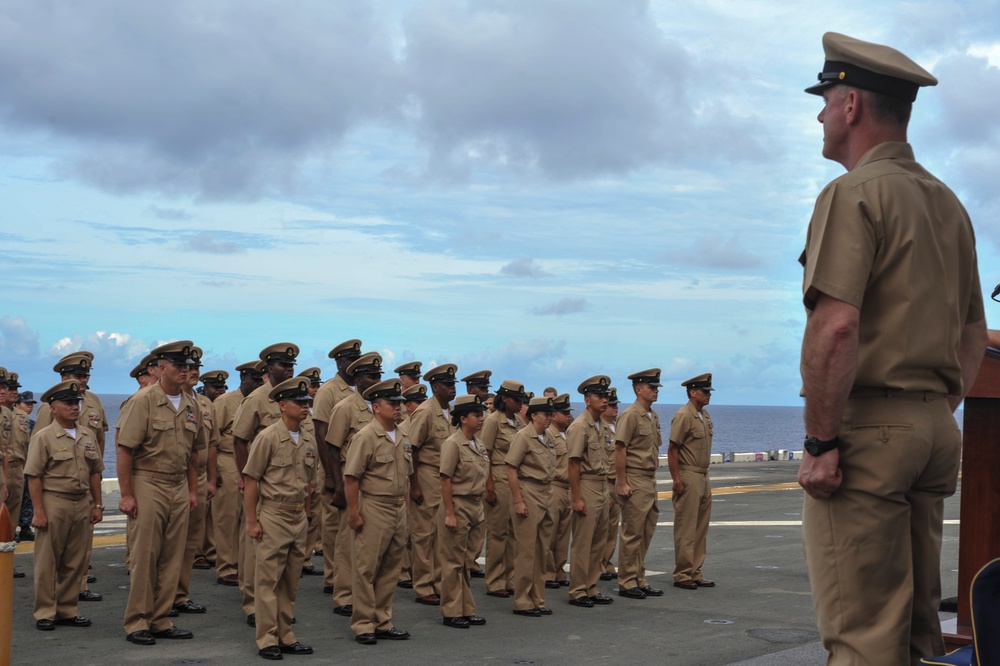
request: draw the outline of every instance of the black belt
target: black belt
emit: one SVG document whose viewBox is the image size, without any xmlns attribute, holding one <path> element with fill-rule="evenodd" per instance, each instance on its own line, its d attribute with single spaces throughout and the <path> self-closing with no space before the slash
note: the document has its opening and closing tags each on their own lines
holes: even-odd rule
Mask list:
<svg viewBox="0 0 1000 666">
<path fill-rule="evenodd" d="M 891 398 L 909 400 L 917 400 L 927 402 L 945 398 L 947 394 L 931 391 L 908 391 L 900 389 L 895 389 L 875 387 L 856 387 L 851 390 L 849 397 L 852 399 L 880 397 L 878 398 Z"/>
<path fill-rule="evenodd" d="M 58 497 L 74 501 L 78 501 L 84 498 L 89 496 L 89 493 L 84 492 L 79 494 L 62 492 L 53 490 L 43 489 L 43 492 L 49 493 Z"/>
</svg>

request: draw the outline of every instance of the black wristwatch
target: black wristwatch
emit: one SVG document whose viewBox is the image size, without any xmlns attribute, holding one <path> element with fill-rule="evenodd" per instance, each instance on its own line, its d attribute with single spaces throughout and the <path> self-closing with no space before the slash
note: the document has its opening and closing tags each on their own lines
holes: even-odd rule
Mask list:
<svg viewBox="0 0 1000 666">
<path fill-rule="evenodd" d="M 824 441 L 814 437 L 806 437 L 804 444 L 804 449 L 812 456 L 819 456 L 838 447 L 839 442 L 839 437 L 835 437 L 831 440 Z"/>
</svg>

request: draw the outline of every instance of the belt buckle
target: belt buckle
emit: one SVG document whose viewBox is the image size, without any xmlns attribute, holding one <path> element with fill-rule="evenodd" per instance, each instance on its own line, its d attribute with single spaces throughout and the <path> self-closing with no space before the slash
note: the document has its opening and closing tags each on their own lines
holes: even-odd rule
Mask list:
<svg viewBox="0 0 1000 666">
<path fill-rule="evenodd" d="M 396 498 L 395 499 L 395 503 L 398 507 L 399 506 L 403 505 L 405 501 L 405 496 L 401 496 Z"/>
<path fill-rule="evenodd" d="M 304 509 L 304 503 L 296 503 L 294 506 L 294 510 L 297 512 L 302 512 Z"/>
</svg>

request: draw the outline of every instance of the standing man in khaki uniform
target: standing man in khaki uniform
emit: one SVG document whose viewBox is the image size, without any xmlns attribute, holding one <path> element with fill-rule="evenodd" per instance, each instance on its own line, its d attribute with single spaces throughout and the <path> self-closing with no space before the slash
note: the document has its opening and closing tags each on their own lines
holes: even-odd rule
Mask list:
<svg viewBox="0 0 1000 666">
<path fill-rule="evenodd" d="M 651 405 L 658 399 L 661 369 L 653 368 L 629 375 L 637 399 L 618 418 L 615 431 L 616 446 L 615 455 L 616 490 L 621 507 L 621 536 L 618 565 L 619 596 L 641 600 L 649 596 L 662 596 L 664 591 L 650 586 L 645 576 L 645 561 L 659 516 L 656 473 L 659 463 L 659 452 L 662 442 L 659 418 Z"/>
<path fill-rule="evenodd" d="M 263 383 L 263 361 L 252 361 L 235 367 L 241 381 L 238 387 L 216 399 L 214 406 L 216 422 L 219 432 L 217 451 L 218 488 L 213 503 L 215 523 L 216 562 L 217 584 L 232 586 L 239 586 L 238 572 L 240 534 L 239 530 L 242 523 L 242 505 L 240 491 L 240 474 L 235 461 L 233 445 L 233 423 L 239 407 L 248 395 Z"/>
<path fill-rule="evenodd" d="M 802 350 L 806 438 L 799 480 L 807 494 L 803 515 L 803 540 L 819 630 L 831 664 L 904 664 L 944 652 L 938 609 L 940 594 L 940 558 L 944 499 L 955 492 L 962 440 L 952 414 L 977 376 L 987 338 L 973 227 L 955 194 L 917 163 L 907 139 L 908 121 L 919 87 L 938 83 L 932 75 L 897 50 L 829 32 L 823 38 L 826 61 L 818 83 L 806 91 L 823 96 L 823 156 L 844 166 L 849 171 L 829 184 L 818 197 L 808 230 L 803 262 L 803 299 L 808 315 Z"/>
<path fill-rule="evenodd" d="M 428 398 L 426 385 L 419 383 L 419 361 L 408 366 L 415 366 L 418 372 L 416 379 L 409 387 L 403 389 L 402 394 L 404 399 L 403 408 L 401 412 L 401 419 L 398 425 L 400 430 L 404 433 L 408 433 L 410 418 L 414 411 Z M 411 554 L 412 548 L 408 531 L 407 536 L 407 544 L 404 554 L 400 572 L 399 588 L 412 589 Z M 407 366 L 401 366 L 397 370 L 400 377 L 401 385 L 406 385 L 409 375 L 399 370 Z"/>
<path fill-rule="evenodd" d="M 31 430 L 28 415 L 15 407 L 18 399 L 18 390 L 21 386 L 16 372 L 8 372 L 6 378 L 6 386 L 1 385 L 4 380 L 0 377 L 0 403 L 6 409 L 9 420 L 9 435 L 7 445 L 6 485 L 8 492 L 6 503 L 12 522 L 17 521 L 20 515 L 25 482 L 24 467 Z M 15 569 L 15 577 L 24 577 L 23 573 Z"/>
<path fill-rule="evenodd" d="M 325 473 L 321 493 L 321 535 L 324 564 L 324 581 L 323 592 L 329 595 L 333 593 L 335 570 L 335 552 L 340 520 L 340 512 L 346 505 L 337 498 L 337 505 L 333 504 L 335 487 L 331 464 L 327 456 L 329 447 L 324 444 L 333 408 L 341 401 L 355 392 L 351 380 L 347 378 L 347 367 L 361 356 L 362 341 L 358 339 L 351 339 L 338 344 L 329 351 L 328 357 L 335 360 L 337 372 L 332 379 L 325 382 L 314 396 L 313 413 L 312 418 L 318 443 L 323 444 L 319 449 L 320 460 Z"/>
<path fill-rule="evenodd" d="M 278 406 L 282 417 L 257 435 L 250 447 L 247 464 L 243 470 L 245 482 L 245 511 L 248 538 L 254 541 L 257 554 L 255 573 L 256 641 L 259 655 L 268 660 L 281 660 L 283 653 L 299 655 L 314 653 L 310 646 L 299 643 L 291 627 L 295 617 L 295 604 L 304 561 L 308 529 L 307 512 L 312 486 L 317 475 L 317 447 L 313 434 L 301 425 L 309 417 L 310 387 L 308 379 L 296 376 L 270 389 L 269 396 Z"/>
<path fill-rule="evenodd" d="M 404 395 L 406 391 L 412 387 L 420 384 L 422 362 L 414 361 L 402 364 L 393 370 L 399 377 Z"/>
<path fill-rule="evenodd" d="M 130 568 L 130 590 L 124 618 L 127 640 L 140 645 L 154 645 L 157 639 L 190 639 L 193 633 L 174 626 L 169 618 L 180 575 L 189 515 L 197 506 L 196 455 L 203 445 L 197 438 L 201 413 L 195 401 L 183 391 L 194 344 L 189 341 L 179 341 L 160 346 L 152 351 L 158 362 L 160 377 L 158 384 L 141 390 L 130 398 L 119 420 L 117 447 L 117 466 L 121 496 L 118 509 L 134 521 Z"/>
<path fill-rule="evenodd" d="M 668 451 L 668 466 L 673 481 L 672 498 L 674 510 L 674 534 L 675 554 L 674 587 L 695 591 L 698 587 L 715 587 L 715 582 L 703 579 L 702 570 L 706 556 L 707 538 L 712 506 L 712 494 L 708 476 L 714 428 L 710 414 L 705 408 L 710 402 L 712 387 L 712 374 L 706 373 L 681 383 L 686 389 L 688 400 L 676 413 L 671 421 Z"/>
<path fill-rule="evenodd" d="M 505 460 L 511 444 L 519 431 L 526 425 L 520 415 L 522 405 L 528 401 L 529 397 L 522 383 L 512 380 L 504 380 L 497 392 L 494 412 L 487 416 L 481 434 L 481 439 L 491 456 L 491 476 L 487 479 L 486 506 L 486 586 L 488 595 L 503 598 L 509 597 L 512 593 L 512 582 L 514 562 L 514 537 L 510 513 L 510 490 L 507 477 Z"/>
<path fill-rule="evenodd" d="M 322 570 L 315 567 L 312 563 L 311 559 L 317 546 L 321 549 L 322 515 L 322 499 L 320 483 L 311 488 L 310 507 L 310 512 L 308 516 L 308 530 L 306 548 L 306 558 L 303 564 L 302 575 L 317 576 L 324 575 Z M 320 367 L 310 367 L 295 375 L 308 380 L 310 396 L 314 398 L 322 384 Z M 310 405 L 310 420 L 312 410 Z"/>
<path fill-rule="evenodd" d="M 93 431 L 77 424 L 83 389 L 74 381 L 64 381 L 49 389 L 41 398 L 49 406 L 53 421 L 49 426 L 37 430 L 33 436 L 25 469 L 34 507 L 33 525 L 37 530 L 34 552 L 34 614 L 37 629 L 50 632 L 55 626 L 90 627 L 92 621 L 78 615 L 78 593 L 80 580 L 86 575 L 88 546 L 93 534 L 93 525 L 103 519 L 101 500 L 101 473 L 104 468 Z"/>
<path fill-rule="evenodd" d="M 553 614 L 545 605 L 544 587 L 545 556 L 551 542 L 553 525 L 549 511 L 551 503 L 551 482 L 555 472 L 555 444 L 547 435 L 553 411 L 553 398 L 530 398 L 527 412 L 528 424 L 517 435 L 511 445 L 505 460 L 511 496 L 511 517 L 515 538 L 514 587 L 514 614 L 533 617 Z"/>
<path fill-rule="evenodd" d="M 418 604 L 440 605 L 439 589 L 441 573 L 437 544 L 437 515 L 441 500 L 440 467 L 440 451 L 442 443 L 454 432 L 450 420 L 449 405 L 456 395 L 455 389 L 457 365 L 446 364 L 429 370 L 422 378 L 429 383 L 433 396 L 417 408 L 411 416 L 407 433 L 412 449 L 413 473 L 410 483 L 410 495 L 413 505 L 410 509 L 409 523 L 413 588 Z"/>
<path fill-rule="evenodd" d="M 491 370 L 483 370 L 470 374 L 460 380 L 466 384 L 467 394 L 477 396 L 484 404 L 490 394 L 490 379 L 492 374 Z M 486 534 L 485 528 L 478 536 L 480 543 L 472 545 L 469 550 L 469 558 L 468 565 L 471 577 L 480 578 L 485 578 L 485 570 L 479 565 L 478 560 L 485 544 Z"/>
<path fill-rule="evenodd" d="M 395 427 L 402 399 L 400 381 L 393 379 L 378 383 L 363 393 L 364 399 L 371 403 L 375 418 L 356 435 L 344 467 L 346 500 L 353 545 L 354 576 L 352 593 L 353 609 L 351 626 L 357 642 L 367 645 L 376 644 L 378 640 L 404 640 L 410 637 L 409 633 L 394 627 L 392 621 L 392 602 L 397 583 L 407 527 L 407 493 L 412 471 L 412 462 L 409 439 Z"/>
<path fill-rule="evenodd" d="M 221 437 L 219 426 L 215 417 L 215 401 L 228 391 L 227 381 L 229 376 L 228 372 L 224 370 L 213 370 L 201 374 L 200 379 L 203 385 L 201 396 L 208 399 L 212 406 L 213 426 L 216 431 L 216 440 L 209 451 L 208 468 L 207 472 L 211 477 L 210 485 L 212 489 L 213 499 L 207 503 L 205 522 L 202 541 L 196 553 L 194 568 L 207 570 L 212 568 L 216 565 L 217 553 L 215 543 L 215 508 L 216 504 L 214 498 L 218 493 L 219 482 L 218 469 L 218 441 Z"/>
<path fill-rule="evenodd" d="M 442 444 L 440 470 L 442 501 L 438 519 L 438 539 L 442 573 L 440 592 L 442 621 L 445 626 L 462 629 L 487 623 L 485 619 L 476 615 L 476 605 L 472 594 L 468 566 L 468 553 L 481 543 L 484 517 L 482 498 L 486 488 L 486 479 L 489 473 L 489 458 L 485 448 L 475 437 L 482 427 L 484 409 L 478 396 L 466 395 L 457 398 L 451 412 L 452 426 L 457 430 Z"/>
<path fill-rule="evenodd" d="M 356 391 L 336 404 L 330 416 L 330 422 L 324 445 L 333 448 L 326 455 L 331 464 L 335 489 L 332 500 L 339 504 L 345 502 L 342 471 L 352 439 L 365 425 L 373 420 L 374 415 L 368 403 L 362 396 L 363 392 L 380 381 L 382 357 L 376 352 L 369 352 L 356 359 L 347 369 L 347 374 L 351 379 Z M 334 613 L 346 617 L 352 617 L 351 592 L 353 581 L 352 546 L 350 539 L 339 539 L 334 554 L 334 584 L 333 597 Z M 338 534 L 348 534 L 347 511 L 341 511 L 339 517 Z"/>
<path fill-rule="evenodd" d="M 552 484 L 552 501 L 550 505 L 550 515 L 553 523 L 551 540 L 546 558 L 545 575 L 545 587 L 549 589 L 558 589 L 569 584 L 565 569 L 568 558 L 569 545 L 572 528 L 572 515 L 568 477 L 568 452 L 566 431 L 572 421 L 572 414 L 569 394 L 561 394 L 553 398 L 553 415 L 547 433 L 553 443 L 556 460 Z"/>
<path fill-rule="evenodd" d="M 574 606 L 591 608 L 596 604 L 606 605 L 613 603 L 613 599 L 598 592 L 597 585 L 601 571 L 600 564 L 606 541 L 607 504 L 609 500 L 607 484 L 607 458 L 600 416 L 607 406 L 610 383 L 608 376 L 600 375 L 589 378 L 579 385 L 578 390 L 584 397 L 586 408 L 583 414 L 572 422 L 567 431 L 569 456 L 568 475 L 571 494 L 571 508 L 574 513 L 569 598 L 569 603 Z"/>
<path fill-rule="evenodd" d="M 605 449 L 608 457 L 607 463 L 609 496 L 606 545 L 602 555 L 600 580 L 608 581 L 618 578 L 618 574 L 612 561 L 617 545 L 619 534 L 620 511 L 621 511 L 616 485 L 617 477 L 615 463 L 616 422 L 618 417 L 619 403 L 616 387 L 611 387 L 609 391 L 608 404 L 601 416 L 601 421 L 604 428 Z"/>
<path fill-rule="evenodd" d="M 280 420 L 281 414 L 277 403 L 269 397 L 272 388 L 291 378 L 299 351 L 298 346 L 292 343 L 282 342 L 265 347 L 258 355 L 265 366 L 266 380 L 263 385 L 250 394 L 239 407 L 234 418 L 233 431 L 234 456 L 237 467 L 241 470 L 245 467 L 250 443 L 266 427 Z M 256 550 L 253 543 L 247 540 L 245 526 L 240 533 L 240 560 L 238 573 L 243 599 L 243 608 L 248 626 L 255 626 L 254 593 Z M 242 490 L 243 482 L 241 474 L 240 485 Z"/>
</svg>

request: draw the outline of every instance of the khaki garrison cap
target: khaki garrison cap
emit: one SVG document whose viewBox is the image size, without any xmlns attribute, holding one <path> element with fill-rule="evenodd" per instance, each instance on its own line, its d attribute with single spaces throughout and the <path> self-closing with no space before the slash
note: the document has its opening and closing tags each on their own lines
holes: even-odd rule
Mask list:
<svg viewBox="0 0 1000 666">
<path fill-rule="evenodd" d="M 298 346 L 289 342 L 281 342 L 269 346 L 260 351 L 259 358 L 269 365 L 278 362 L 294 365 L 300 350 Z"/>
<path fill-rule="evenodd" d="M 297 374 L 298 377 L 303 377 L 309 379 L 312 385 L 316 386 L 321 384 L 321 369 L 317 367 L 310 367 Z"/>
<path fill-rule="evenodd" d="M 264 365 L 262 361 L 257 360 L 243 363 L 235 367 L 235 369 L 241 376 L 245 373 L 249 373 L 252 375 L 256 374 L 259 375 L 263 373 Z"/>
<path fill-rule="evenodd" d="M 94 357 L 92 353 L 84 351 L 80 351 L 65 356 L 56 363 L 53 367 L 53 371 L 60 374 L 72 374 L 89 376 L 91 371 L 92 363 Z"/>
<path fill-rule="evenodd" d="M 565 393 L 553 398 L 553 410 L 561 412 L 570 412 L 571 410 L 570 394 Z"/>
<path fill-rule="evenodd" d="M 608 406 L 615 406 L 619 404 L 619 400 L 617 394 L 617 389 L 614 387 L 610 387 L 608 393 Z"/>
<path fill-rule="evenodd" d="M 826 60 L 822 72 L 818 74 L 819 83 L 804 89 L 808 93 L 821 95 L 826 88 L 842 84 L 890 96 L 911 103 L 916 100 L 918 89 L 923 86 L 935 86 L 938 82 L 936 78 L 902 53 L 887 46 L 866 42 L 833 32 L 827 32 L 822 39 Z"/>
<path fill-rule="evenodd" d="M 712 387 L 712 373 L 705 373 L 682 382 L 680 385 L 686 388 L 701 389 L 710 392 L 715 390 Z"/>
<path fill-rule="evenodd" d="M 423 402 L 428 398 L 427 393 L 427 387 L 422 384 L 418 384 L 409 387 L 402 392 L 402 394 L 406 402 Z"/>
<path fill-rule="evenodd" d="M 328 353 L 328 357 L 332 359 L 337 359 L 341 357 L 346 357 L 350 356 L 357 357 L 361 355 L 361 351 L 362 342 L 358 339 L 352 339 L 341 343 L 336 346 Z"/>
<path fill-rule="evenodd" d="M 272 389 L 268 395 L 271 400 L 278 401 L 289 400 L 303 402 L 313 400 L 309 392 L 310 384 L 308 379 L 300 377 L 294 377 L 279 384 Z"/>
<path fill-rule="evenodd" d="M 661 387 L 660 379 L 661 371 L 658 367 L 649 369 L 634 373 L 626 377 L 634 384 L 644 383 L 655 388 Z"/>
<path fill-rule="evenodd" d="M 401 402 L 405 400 L 401 394 L 401 384 L 398 378 L 382 381 L 370 387 L 364 391 L 362 396 L 366 401 L 373 402 L 378 399 L 384 399 L 395 402 Z"/>
<path fill-rule="evenodd" d="M 361 374 L 369 374 L 381 376 L 382 372 L 381 366 L 382 362 L 382 356 L 377 352 L 369 352 L 364 354 L 352 362 L 346 370 L 346 374 L 351 377 Z"/>
<path fill-rule="evenodd" d="M 451 409 L 451 417 L 456 420 L 461 416 L 474 412 L 483 412 L 485 409 L 480 398 L 474 395 L 463 395 L 456 398 Z"/>
<path fill-rule="evenodd" d="M 460 381 L 464 382 L 470 385 L 477 386 L 484 388 L 490 388 L 490 380 L 492 372 L 488 370 L 481 370 L 462 378 Z"/>
<path fill-rule="evenodd" d="M 554 400 L 550 397 L 532 397 L 528 404 L 528 411 L 529 413 L 541 411 L 544 412 L 550 412 L 554 411 Z"/>
<path fill-rule="evenodd" d="M 414 360 L 413 362 L 405 363 L 395 368 L 393 371 L 402 377 L 404 375 L 413 377 L 415 379 L 420 379 L 421 373 L 421 367 L 422 363 Z"/>
<path fill-rule="evenodd" d="M 200 378 L 203 384 L 208 385 L 220 386 L 225 386 L 227 380 L 229 376 L 228 372 L 224 370 L 214 370 L 201 373 Z"/>
<path fill-rule="evenodd" d="M 59 383 L 51 387 L 42 395 L 41 400 L 44 403 L 50 403 L 57 400 L 64 400 L 73 401 L 82 399 L 83 395 L 79 382 L 72 380 L 68 380 Z"/>
<path fill-rule="evenodd" d="M 163 344 L 149 352 L 157 360 L 166 360 L 176 364 L 182 364 L 193 365 L 192 356 L 192 351 L 194 346 L 193 342 L 186 340 L 182 340 Z"/>
<path fill-rule="evenodd" d="M 602 395 L 608 395 L 610 387 L 610 377 L 603 375 L 598 375 L 584 380 L 578 387 L 578 392 L 585 395 L 591 393 Z"/>
<path fill-rule="evenodd" d="M 429 382 L 456 383 L 457 364 L 446 364 L 433 368 L 424 374 L 423 379 Z"/>
</svg>

